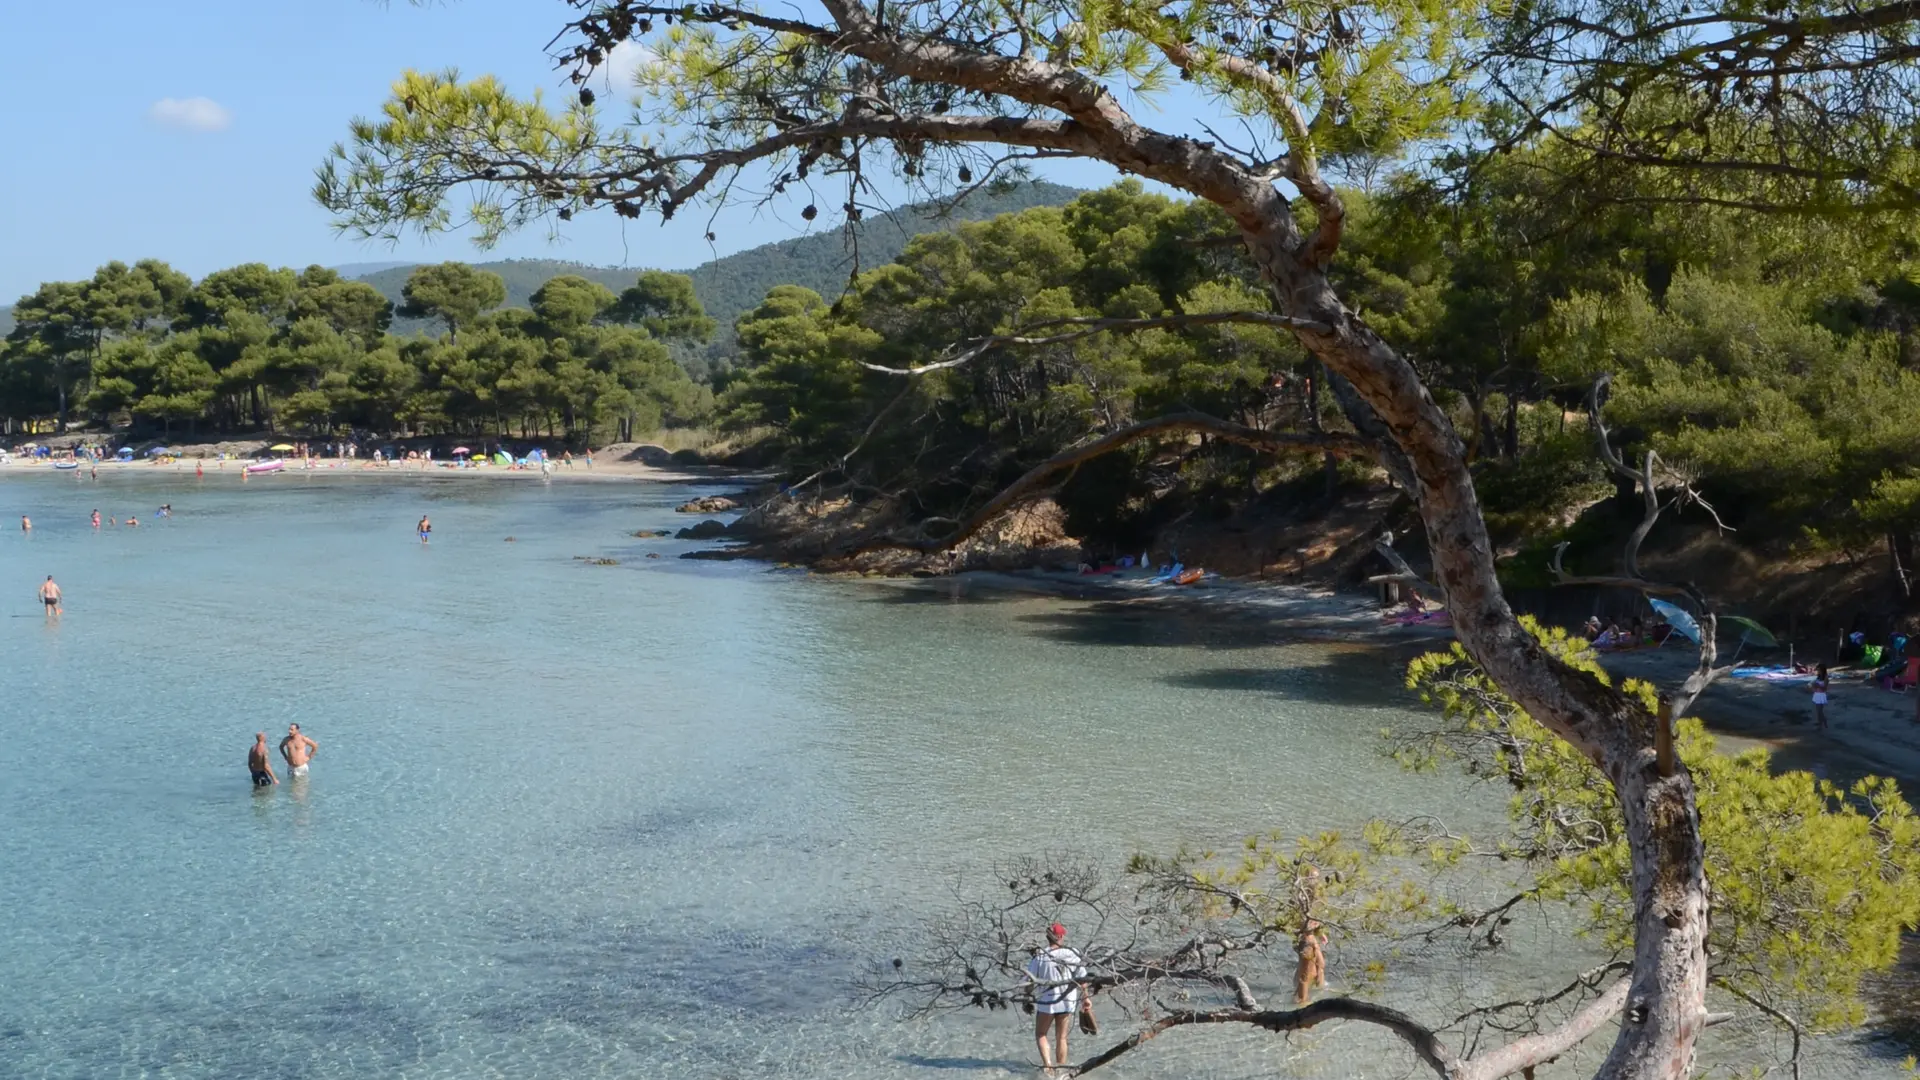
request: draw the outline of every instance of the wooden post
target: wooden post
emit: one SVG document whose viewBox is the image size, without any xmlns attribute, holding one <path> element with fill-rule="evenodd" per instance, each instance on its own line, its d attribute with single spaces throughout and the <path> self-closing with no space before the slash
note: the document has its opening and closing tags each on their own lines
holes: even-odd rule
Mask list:
<svg viewBox="0 0 1920 1080">
<path fill-rule="evenodd" d="M 1657 725 L 1655 735 L 1656 765 L 1659 775 L 1663 777 L 1671 777 L 1675 774 L 1674 737 L 1671 702 L 1666 696 L 1662 695 L 1658 700 L 1656 715 Z"/>
</svg>

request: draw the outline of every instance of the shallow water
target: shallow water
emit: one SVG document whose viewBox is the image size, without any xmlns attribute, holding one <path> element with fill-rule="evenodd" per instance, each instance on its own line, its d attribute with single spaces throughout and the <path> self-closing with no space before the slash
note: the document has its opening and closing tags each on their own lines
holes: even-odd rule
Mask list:
<svg viewBox="0 0 1920 1080">
<path fill-rule="evenodd" d="M 1467 827 L 1494 819 L 1500 800 L 1448 777 L 1405 775 L 1381 758 L 1374 732 L 1409 719 L 1397 670 L 1362 652 L 1280 641 L 1270 634 L 1036 598 L 968 599 L 675 558 L 688 544 L 630 539 L 633 529 L 673 527 L 684 487 L 284 476 L 249 481 L 115 475 L 90 484 L 65 475 L 4 478 L 0 522 L 27 512 L 37 528 L 0 535 L 0 581 L 12 596 L 0 632 L 0 1077 L 988 1077 L 1031 1073 L 1022 1017 L 962 1016 L 902 1024 L 882 1010 L 850 1009 L 849 979 L 906 930 L 945 911 L 950 888 L 1020 854 L 1069 850 L 1111 859 L 1272 828 L 1295 832 L 1438 809 Z M 1410 1058 L 1366 1033 L 1334 1030 L 1289 1039 L 1222 1032 L 1173 1033 L 1108 1071 L 1118 1077 L 1407 1076 Z M 241 764 L 255 730 L 277 738 L 293 720 L 321 743 L 310 780 L 252 793 Z M 1387 997 L 1441 1014 L 1488 973 L 1408 958 Z M 1577 945 L 1538 939 L 1499 978 L 1564 982 Z M 1830 1075 L 1899 1074 L 1895 1059 L 1848 1045 L 1822 1059 Z M 68 615 L 47 626 L 31 595 L 48 572 L 66 588 Z M 143 522 L 95 533 L 87 511 Z M 421 512 L 436 523 L 430 547 L 412 538 Z"/>
</svg>

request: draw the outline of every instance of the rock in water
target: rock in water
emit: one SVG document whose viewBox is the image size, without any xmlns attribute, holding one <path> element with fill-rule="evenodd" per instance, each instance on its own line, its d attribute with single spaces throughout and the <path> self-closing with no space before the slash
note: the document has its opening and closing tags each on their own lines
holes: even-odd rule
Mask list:
<svg viewBox="0 0 1920 1080">
<path fill-rule="evenodd" d="M 731 499 L 721 496 L 709 496 L 692 500 L 677 507 L 677 512 L 702 514 L 728 512 L 738 509 L 738 504 Z"/>
<path fill-rule="evenodd" d="M 681 529 L 675 536 L 679 539 L 687 539 L 702 540 L 723 537 L 727 534 L 727 526 L 720 521 L 709 519 L 690 527 Z"/>
</svg>

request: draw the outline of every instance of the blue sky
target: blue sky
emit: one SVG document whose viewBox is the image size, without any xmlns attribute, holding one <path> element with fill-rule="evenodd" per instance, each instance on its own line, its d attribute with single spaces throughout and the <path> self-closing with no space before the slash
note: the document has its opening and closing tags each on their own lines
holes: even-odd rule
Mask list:
<svg viewBox="0 0 1920 1080">
<path fill-rule="evenodd" d="M 518 92 L 561 83 L 542 49 L 571 10 L 558 0 L 449 0 L 418 6 L 399 0 L 96 0 L 84 6 L 25 2 L 0 5 L 0 100 L 9 100 L 7 165 L 0 169 L 0 305 L 32 290 L 40 281 L 84 277 L 104 261 L 158 257 L 195 276 L 249 260 L 296 266 L 387 260 L 547 257 L 610 265 L 689 267 L 715 256 L 807 231 L 793 207 L 778 213 L 735 211 L 720 218 L 715 247 L 704 242 L 705 216 L 621 223 L 604 212 L 574 220 L 556 244 L 540 229 L 514 237 L 484 256 L 459 236 L 406 240 L 397 248 L 339 238 L 309 194 L 314 170 L 354 116 L 377 111 L 392 80 L 408 67 L 497 74 Z M 1113 178 L 1112 172 L 1091 164 L 1053 164 L 1043 174 L 1062 182 L 1094 187 Z"/>
</svg>

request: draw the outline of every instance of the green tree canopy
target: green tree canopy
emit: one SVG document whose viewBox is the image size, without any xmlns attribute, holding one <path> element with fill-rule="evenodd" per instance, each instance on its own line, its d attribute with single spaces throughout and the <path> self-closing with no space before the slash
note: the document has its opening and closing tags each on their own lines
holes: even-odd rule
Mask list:
<svg viewBox="0 0 1920 1080">
<path fill-rule="evenodd" d="M 451 337 L 457 338 L 459 326 L 471 322 L 481 314 L 501 304 L 506 297 L 504 281 L 499 276 L 475 269 L 464 263 L 447 262 L 421 267 L 413 271 L 403 289 L 404 302 L 398 313 L 411 317 L 429 317 L 443 320 Z"/>
</svg>

